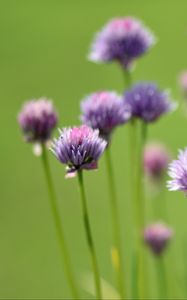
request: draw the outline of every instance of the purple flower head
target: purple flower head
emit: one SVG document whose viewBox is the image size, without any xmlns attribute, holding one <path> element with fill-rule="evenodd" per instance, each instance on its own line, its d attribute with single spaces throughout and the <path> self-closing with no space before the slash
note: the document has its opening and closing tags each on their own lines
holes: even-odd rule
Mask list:
<svg viewBox="0 0 187 300">
<path fill-rule="evenodd" d="M 108 141 L 112 132 L 114 128 L 126 122 L 130 119 L 131 115 L 129 106 L 124 104 L 121 97 L 117 93 L 113 92 L 102 91 L 100 92 L 94 93 L 86 97 L 81 104 L 82 114 L 81 118 L 82 122 L 86 124 L 94 129 L 99 129 L 100 135 Z"/>
<path fill-rule="evenodd" d="M 185 97 L 187 97 L 187 71 L 185 71 L 181 73 L 179 79 L 179 84 Z"/>
<path fill-rule="evenodd" d="M 52 130 L 53 130 L 57 123 L 57 114 L 55 110 L 54 109 L 52 102 L 48 100 L 45 98 L 41 98 L 37 100 L 31 100 L 24 104 L 22 109 L 18 116 L 18 121 L 21 128 L 23 132 L 25 138 L 27 142 L 34 142 L 45 143 L 49 138 L 50 140 Z"/>
<path fill-rule="evenodd" d="M 158 256 L 162 254 L 171 238 L 173 235 L 173 231 L 163 223 L 155 223 L 146 228 L 144 232 L 144 239 L 145 241 L 149 246 L 153 252 L 154 254 L 158 255 Z"/>
<path fill-rule="evenodd" d="M 67 165 L 67 175 L 71 176 L 75 175 L 78 170 L 85 169 L 89 170 L 97 168 L 97 162 L 100 157 L 104 151 L 107 143 L 99 137 L 99 130 L 95 130 L 85 125 L 81 125 L 83 126 L 70 128 L 65 128 L 60 131 L 60 135 L 58 139 L 54 141 L 52 147 L 52 151 L 60 162 Z"/>
<path fill-rule="evenodd" d="M 148 28 L 143 25 L 142 22 L 132 17 L 128 17 L 124 18 L 117 18 L 112 20 L 107 23 L 101 31 L 97 34 L 91 47 L 91 50 L 89 56 L 89 60 L 96 62 L 106 62 L 117 61 L 126 68 L 129 68 L 132 62 L 137 58 L 141 56 L 149 50 L 151 46 L 155 43 L 155 38 Z"/>
<path fill-rule="evenodd" d="M 169 164 L 169 169 L 168 173 L 172 180 L 168 181 L 167 186 L 170 191 L 174 191 L 179 190 L 184 191 L 187 195 L 187 148 L 183 150 L 185 151 L 180 150 L 179 152 L 178 159 L 173 161 Z"/>
<path fill-rule="evenodd" d="M 160 91 L 155 83 L 149 83 L 151 82 L 146 83 L 142 82 L 133 86 L 133 87 L 124 94 L 124 103 L 128 104 L 131 107 L 132 117 L 139 118 L 143 120 L 143 121 L 147 123 L 156 121 L 156 120 L 164 114 L 173 110 L 177 107 L 176 106 L 172 101 L 171 103 L 168 91 Z"/>
<path fill-rule="evenodd" d="M 145 147 L 144 154 L 144 169 L 148 176 L 155 180 L 161 179 L 168 165 L 170 158 L 170 154 L 164 145 L 156 143 L 151 143 L 153 144 L 149 144 Z"/>
</svg>

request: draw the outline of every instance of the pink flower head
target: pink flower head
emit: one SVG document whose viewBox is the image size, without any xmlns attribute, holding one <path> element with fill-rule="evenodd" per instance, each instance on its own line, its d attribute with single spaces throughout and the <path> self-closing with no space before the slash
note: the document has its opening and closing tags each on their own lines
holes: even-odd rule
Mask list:
<svg viewBox="0 0 187 300">
<path fill-rule="evenodd" d="M 51 101 L 45 98 L 41 98 L 37 100 L 31 100 L 25 103 L 21 111 L 18 116 L 18 121 L 21 128 L 25 137 L 26 141 L 31 142 L 38 142 L 43 143 L 47 141 L 51 136 L 51 133 L 55 126 L 56 126 L 58 117 L 53 105 Z"/>
<path fill-rule="evenodd" d="M 153 253 L 157 255 L 161 255 L 166 247 L 169 241 L 173 235 L 173 231 L 163 223 L 156 223 L 147 227 L 144 232 L 144 239 L 145 241 L 149 246 L 153 252 Z"/>
<path fill-rule="evenodd" d="M 185 71 L 181 73 L 179 79 L 179 84 L 183 92 L 185 97 L 187 97 L 187 71 Z"/>
<path fill-rule="evenodd" d="M 162 176 L 166 170 L 167 169 L 170 158 L 170 155 L 168 151 L 164 145 L 157 143 L 151 143 L 153 144 L 149 144 L 145 147 L 144 154 L 144 169 L 147 175 L 153 179 L 157 180 L 162 178 Z"/>
</svg>

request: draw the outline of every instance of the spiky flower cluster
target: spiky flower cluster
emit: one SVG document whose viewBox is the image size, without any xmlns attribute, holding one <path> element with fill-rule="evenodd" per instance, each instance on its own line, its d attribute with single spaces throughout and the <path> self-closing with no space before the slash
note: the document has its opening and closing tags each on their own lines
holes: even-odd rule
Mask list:
<svg viewBox="0 0 187 300">
<path fill-rule="evenodd" d="M 169 241 L 173 235 L 173 232 L 169 227 L 162 223 L 155 223 L 146 228 L 144 232 L 144 239 L 145 241 L 149 246 L 153 253 L 157 255 L 161 255 L 165 249 Z"/>
<path fill-rule="evenodd" d="M 45 98 L 41 98 L 37 100 L 32 100 L 25 103 L 21 111 L 18 116 L 18 121 L 21 128 L 23 132 L 25 138 L 27 142 L 36 142 L 45 143 L 49 138 L 50 140 L 52 130 L 53 130 L 57 123 L 58 118 L 55 110 L 51 101 Z"/>
<path fill-rule="evenodd" d="M 97 161 L 104 151 L 107 143 L 99 137 L 99 130 L 95 130 L 85 125 L 81 125 L 83 126 L 70 128 L 65 128 L 60 131 L 60 135 L 58 139 L 54 141 L 51 149 L 57 158 L 60 162 L 67 165 L 67 175 L 71 176 L 75 175 L 78 170 L 84 169 L 88 170 L 97 168 Z"/>
<path fill-rule="evenodd" d="M 131 115 L 130 109 L 128 105 L 124 105 L 123 101 L 121 96 L 120 96 L 115 92 L 100 91 L 92 94 L 88 96 L 82 101 L 81 105 L 82 113 L 81 118 L 82 122 L 86 124 L 94 129 L 99 129 L 100 135 L 108 141 L 113 130 L 119 125 L 126 123 L 130 119 Z"/>
<path fill-rule="evenodd" d="M 172 191 L 180 190 L 185 192 L 186 195 L 187 193 L 187 148 L 185 148 L 184 151 L 180 150 L 179 151 L 178 159 L 171 162 L 171 164 L 169 164 L 169 169 L 168 173 L 172 180 L 168 181 L 167 185 L 169 190 Z"/>
<path fill-rule="evenodd" d="M 175 109 L 176 105 L 170 101 L 169 93 L 166 91 L 160 91 L 155 83 L 146 82 L 142 82 L 133 86 L 130 90 L 126 91 L 124 95 L 124 103 L 128 104 L 131 108 L 132 117 L 139 118 L 143 120 L 144 122 L 148 123 L 156 121 L 159 118 L 164 114 L 171 111 Z"/>
<path fill-rule="evenodd" d="M 92 45 L 91 50 L 89 57 L 90 60 L 96 62 L 105 62 L 118 61 L 124 68 L 129 68 L 132 62 L 137 58 L 141 56 L 145 53 L 152 47 L 155 42 L 155 38 L 148 28 L 143 25 L 142 22 L 132 17 L 128 17 L 124 18 L 117 18 L 112 20 L 107 23 L 101 31 L 96 36 Z"/>
</svg>

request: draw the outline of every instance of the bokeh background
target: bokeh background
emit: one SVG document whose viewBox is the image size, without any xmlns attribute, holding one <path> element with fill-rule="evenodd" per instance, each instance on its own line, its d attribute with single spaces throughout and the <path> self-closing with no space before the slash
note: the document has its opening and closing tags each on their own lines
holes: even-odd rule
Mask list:
<svg viewBox="0 0 187 300">
<path fill-rule="evenodd" d="M 183 101 L 177 82 L 178 74 L 187 67 L 187 0 L 117 0 L 113 1 L 101 0 L 90 1 L 82 0 L 0 0 L 0 100 L 1 146 L 0 151 L 1 167 L 0 210 L 0 299 L 41 299 L 68 298 L 70 295 L 62 268 L 61 259 L 50 211 L 42 167 L 40 159 L 33 156 L 31 147 L 23 142 L 16 119 L 20 107 L 25 100 L 44 96 L 52 98 L 59 112 L 59 127 L 78 124 L 80 111 L 79 104 L 82 97 L 93 91 L 104 89 L 123 91 L 124 85 L 122 73 L 116 64 L 98 65 L 88 62 L 86 58 L 93 35 L 109 19 L 115 16 L 133 15 L 143 20 L 152 30 L 158 38 L 158 42 L 149 54 L 140 59 L 133 74 L 133 80 L 155 80 L 162 87 L 171 89 L 172 96 L 179 103 Z M 49 153 L 50 161 L 56 186 L 61 214 L 75 270 L 78 277 L 90 268 L 88 255 L 81 216 L 81 209 L 76 179 L 64 180 L 64 167 Z M 113 283 L 113 275 L 110 263 L 111 229 L 105 166 L 102 158 L 98 172 L 84 172 L 91 219 L 102 275 L 108 282 Z M 180 286 L 187 281 L 183 260 L 187 238 L 186 216 L 187 212 L 187 201 L 182 193 L 170 193 L 166 191 L 163 201 L 167 201 L 169 221 L 176 233 L 167 255 L 170 266 L 174 275 L 171 279 L 174 293 L 171 297 L 184 298 L 184 289 Z M 128 176 L 128 150 L 127 130 L 125 126 L 117 130 L 113 140 L 112 152 L 120 205 L 122 235 L 124 246 L 126 269 L 130 273 L 131 247 L 131 221 Z M 187 122 L 184 106 L 180 106 L 177 111 L 151 126 L 149 132 L 149 140 L 160 140 L 167 144 L 175 157 L 178 148 L 187 146 L 186 130 Z M 151 273 L 150 287 L 154 294 L 155 286 L 153 263 L 150 256 L 149 268 Z M 82 297 L 88 297 L 83 291 Z"/>
</svg>

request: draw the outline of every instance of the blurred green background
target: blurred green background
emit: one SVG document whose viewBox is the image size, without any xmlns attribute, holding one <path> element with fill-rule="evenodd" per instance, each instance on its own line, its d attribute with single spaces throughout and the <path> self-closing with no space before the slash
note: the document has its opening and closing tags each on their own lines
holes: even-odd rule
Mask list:
<svg viewBox="0 0 187 300">
<path fill-rule="evenodd" d="M 170 88 L 174 99 L 182 102 L 182 97 L 177 85 L 177 77 L 181 70 L 187 68 L 187 0 L 122 0 L 109 1 L 63 0 L 0 0 L 0 56 L 1 148 L 0 229 L 0 299 L 43 299 L 66 298 L 70 296 L 62 268 L 60 254 L 51 216 L 42 167 L 40 159 L 33 156 L 31 147 L 23 142 L 16 120 L 17 114 L 23 102 L 29 98 L 44 96 L 54 99 L 60 118 L 59 126 L 73 125 L 79 123 L 79 103 L 82 97 L 93 91 L 104 89 L 123 91 L 123 80 L 121 71 L 117 65 L 97 65 L 87 61 L 86 56 L 94 33 L 99 30 L 107 20 L 115 16 L 133 15 L 143 20 L 152 30 L 158 38 L 158 42 L 149 54 L 139 60 L 133 75 L 133 80 L 156 80 L 162 88 Z M 50 160 L 59 200 L 59 205 L 76 274 L 80 276 L 90 268 L 81 215 L 81 210 L 76 179 L 64 180 L 64 167 L 49 153 Z M 107 281 L 114 282 L 110 263 L 111 229 L 105 166 L 102 158 L 98 172 L 85 172 L 85 179 L 92 225 L 102 274 Z M 131 236 L 131 216 L 129 212 L 131 204 L 128 195 L 129 188 L 126 179 L 128 175 L 127 131 L 125 126 L 118 129 L 113 139 L 112 152 L 120 205 L 122 234 L 125 252 L 125 259 L 128 275 L 130 270 Z M 187 201 L 182 193 L 170 193 L 166 191 L 169 220 L 175 231 L 175 237 L 169 252 L 173 257 L 171 265 L 176 276 L 173 280 L 176 298 L 184 297 L 181 286 L 183 277 L 182 253 L 187 233 L 186 219 L 187 209 Z M 175 156 L 178 149 L 187 145 L 186 131 L 187 119 L 180 106 L 177 111 L 151 126 L 149 132 L 149 139 L 160 140 L 168 145 Z M 155 286 L 153 274 L 151 287 Z"/>
</svg>

